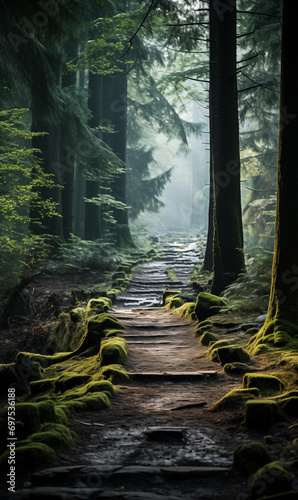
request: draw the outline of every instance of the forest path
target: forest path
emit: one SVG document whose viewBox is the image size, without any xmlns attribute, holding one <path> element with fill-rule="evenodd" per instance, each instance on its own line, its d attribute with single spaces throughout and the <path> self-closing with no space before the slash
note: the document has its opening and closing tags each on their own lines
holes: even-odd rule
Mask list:
<svg viewBox="0 0 298 500">
<path fill-rule="evenodd" d="M 194 262 L 198 257 L 193 241 L 187 242 L 185 256 L 178 245 L 171 245 L 158 260 L 140 266 L 134 273 L 131 288 L 118 299 L 111 313 L 127 327 L 123 334 L 129 346 L 129 356 L 125 367 L 132 377 L 132 382 L 126 387 L 121 387 L 111 402 L 111 408 L 98 412 L 86 412 L 72 422 L 72 428 L 77 434 L 76 444 L 71 456 L 65 456 L 64 465 L 32 474 L 32 488 L 18 492 L 15 498 L 31 498 L 92 500 L 96 498 L 122 500 L 227 499 L 236 498 L 235 492 L 243 492 L 243 484 L 231 469 L 234 449 L 238 442 L 242 444 L 243 436 L 233 428 L 233 440 L 228 424 L 217 414 L 209 412 L 208 408 L 228 391 L 240 384 L 236 378 L 223 374 L 220 367 L 209 361 L 204 355 L 205 349 L 198 346 L 198 339 L 194 337 L 194 323 L 177 315 L 173 310 L 157 307 L 144 307 L 144 304 L 160 304 L 163 289 L 167 287 L 186 291 Z M 171 282 L 166 272 L 167 268 L 173 270 L 179 281 Z"/>
</svg>

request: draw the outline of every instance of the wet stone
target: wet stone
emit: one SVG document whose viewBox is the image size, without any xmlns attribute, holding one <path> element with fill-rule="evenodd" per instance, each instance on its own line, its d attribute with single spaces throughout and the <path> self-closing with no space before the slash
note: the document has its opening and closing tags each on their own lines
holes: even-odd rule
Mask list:
<svg viewBox="0 0 298 500">
<path fill-rule="evenodd" d="M 153 428 L 149 428 L 146 432 L 147 440 L 151 441 L 168 442 L 184 442 L 186 439 L 186 430 L 178 428 L 170 427 L 164 428 L 166 427 L 155 427 Z"/>
</svg>

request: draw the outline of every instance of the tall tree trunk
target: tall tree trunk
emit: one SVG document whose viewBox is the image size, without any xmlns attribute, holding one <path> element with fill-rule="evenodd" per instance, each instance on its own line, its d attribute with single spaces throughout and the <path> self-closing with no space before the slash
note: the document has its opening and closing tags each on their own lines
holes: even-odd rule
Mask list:
<svg viewBox="0 0 298 500">
<path fill-rule="evenodd" d="M 230 0 L 226 0 L 220 3 L 226 5 L 223 15 L 218 9 L 216 2 L 212 2 L 210 10 L 210 44 L 216 44 L 215 53 L 219 57 L 215 60 L 211 60 L 211 65 L 217 65 L 214 75 L 210 75 L 211 107 L 212 162 L 213 166 L 214 207 L 214 227 L 213 250 L 214 274 L 211 292 L 218 295 L 243 272 L 245 267 L 243 248 L 243 236 L 241 206 L 240 181 L 239 134 L 236 68 L 236 6 L 231 5 Z"/>
<path fill-rule="evenodd" d="M 88 106 L 91 111 L 93 116 L 89 121 L 89 126 L 96 128 L 100 123 L 102 118 L 103 106 L 103 77 L 98 74 L 94 74 L 90 72 L 89 75 L 89 91 L 90 93 L 88 101 Z M 97 240 L 101 235 L 101 216 L 99 207 L 91 203 L 86 203 L 85 212 L 85 238 L 91 240 Z M 86 198 L 96 197 L 100 191 L 100 185 L 98 181 L 88 180 L 86 183 Z"/>
<path fill-rule="evenodd" d="M 85 238 L 85 214 L 86 204 L 84 200 L 86 193 L 86 181 L 77 165 L 75 161 L 75 169 L 74 192 L 74 229 L 75 235 L 81 238 Z M 86 72 L 83 70 L 79 72 L 77 85 L 81 88 L 84 89 L 86 85 Z"/>
<path fill-rule="evenodd" d="M 68 146 L 67 141 L 64 137 L 63 128 L 61 131 L 61 164 L 67 167 L 62 173 L 62 182 L 63 186 L 62 195 L 62 205 L 63 229 L 64 239 L 68 241 L 71 233 L 74 233 L 74 200 L 75 166 L 75 160 L 70 164 L 67 160 L 69 153 L 67 147 Z M 62 87 L 64 88 L 76 85 L 76 72 L 72 71 L 62 76 Z M 65 50 L 67 53 L 68 57 L 72 59 L 76 57 L 77 53 L 77 43 L 73 42 L 69 42 L 65 44 Z"/>
<path fill-rule="evenodd" d="M 38 156 L 39 156 L 43 164 L 44 171 L 49 174 L 54 175 L 54 180 L 57 185 L 61 181 L 59 174 L 55 166 L 60 164 L 60 139 L 58 129 L 48 123 L 48 121 L 41 119 L 35 107 L 33 107 L 32 116 L 32 132 L 46 132 L 46 135 L 33 137 L 32 142 L 32 148 L 35 148 L 39 150 Z M 41 214 L 35 207 L 31 212 L 30 216 L 31 220 L 31 230 L 36 234 L 41 234 L 45 233 L 57 237 L 63 238 L 62 217 L 49 217 L 45 216 L 41 221 Z M 55 187 L 50 189 L 46 188 L 40 189 L 40 195 L 42 200 L 50 199 L 57 203 L 57 210 L 60 215 L 61 213 L 61 188 Z M 42 223 L 42 227 L 39 226 L 34 222 L 40 220 Z"/>
<path fill-rule="evenodd" d="M 275 245 L 272 272 L 271 290 L 267 318 L 263 327 L 257 335 L 257 340 L 262 343 L 266 341 L 266 337 L 274 333 L 275 339 L 279 341 L 278 345 L 285 345 L 289 339 L 285 333 L 291 336 L 298 335 L 298 323 L 297 319 L 298 301 L 298 235 L 297 231 L 298 215 L 298 151 L 297 147 L 298 127 L 298 87 L 297 70 L 292 58 L 295 47 L 298 48 L 296 29 L 296 20 L 293 14 L 293 3 L 289 0 L 283 0 L 283 7 L 281 78 L 280 121 L 277 184 L 277 201 L 275 231 Z"/>
<path fill-rule="evenodd" d="M 104 139 L 110 146 L 120 159 L 125 163 L 126 159 L 127 125 L 127 77 L 124 71 L 123 73 L 110 76 L 105 78 L 104 93 L 104 97 L 105 109 L 104 116 L 110 116 L 111 122 L 114 125 L 115 133 L 111 134 L 105 134 Z M 128 218 L 128 211 L 114 208 L 113 215 L 116 220 L 113 230 L 116 244 L 121 248 L 127 248 L 135 246 L 130 232 Z M 116 176 L 112 184 L 112 193 L 116 200 L 126 203 L 126 171 Z"/>
</svg>

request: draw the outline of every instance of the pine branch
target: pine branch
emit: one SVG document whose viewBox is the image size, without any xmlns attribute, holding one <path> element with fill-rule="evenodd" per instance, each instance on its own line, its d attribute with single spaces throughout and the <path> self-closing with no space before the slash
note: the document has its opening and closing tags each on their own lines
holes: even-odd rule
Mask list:
<svg viewBox="0 0 298 500">
<path fill-rule="evenodd" d="M 237 61 L 237 64 L 253 59 L 259 56 L 259 54 L 259 53 L 252 56 L 245 58 L 239 61 Z"/>
<path fill-rule="evenodd" d="M 237 13 L 250 14 L 257 15 L 261 15 L 275 18 L 280 19 L 280 16 L 275 15 L 271 14 L 253 11 L 247 11 L 237 10 Z"/>
<path fill-rule="evenodd" d="M 238 90 L 238 93 L 246 91 L 252 89 L 262 86 L 263 86 L 263 84 L 260 84 L 252 86 L 242 89 Z"/>
<path fill-rule="evenodd" d="M 207 80 L 198 79 L 190 77 L 185 77 L 189 80 L 197 81 L 205 83 L 211 83 L 209 82 L 211 81 Z"/>
<path fill-rule="evenodd" d="M 254 34 L 254 31 L 253 31 L 239 35 L 236 36 L 236 38 L 240 38 L 251 35 L 252 34 Z"/>
<path fill-rule="evenodd" d="M 151 3 L 148 10 L 147 10 L 146 14 L 143 19 L 141 23 L 138 28 L 133 35 L 128 41 L 129 46 L 125 52 L 121 55 L 121 59 L 122 58 L 128 53 L 132 46 L 132 43 L 134 39 L 143 26 L 151 11 L 153 7 L 155 0 L 151 0 Z"/>
</svg>

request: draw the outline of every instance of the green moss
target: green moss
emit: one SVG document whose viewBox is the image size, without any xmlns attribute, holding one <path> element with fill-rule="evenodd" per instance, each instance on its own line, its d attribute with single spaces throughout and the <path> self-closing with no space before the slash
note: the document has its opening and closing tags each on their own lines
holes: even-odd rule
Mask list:
<svg viewBox="0 0 298 500">
<path fill-rule="evenodd" d="M 197 326 L 195 333 L 196 336 L 198 336 L 211 329 L 213 325 L 209 320 L 203 320 L 205 321 L 201 321 Z"/>
<path fill-rule="evenodd" d="M 65 426 L 61 424 L 49 423 L 45 423 L 41 428 L 39 432 L 35 433 L 30 436 L 30 441 L 37 442 L 45 444 L 51 448 L 58 450 L 63 451 L 72 447 L 73 443 L 73 437 L 69 429 Z"/>
<path fill-rule="evenodd" d="M 104 330 L 105 337 L 117 337 L 122 335 L 123 334 L 123 330 L 115 329 L 106 329 L 108 330 Z"/>
<path fill-rule="evenodd" d="M 111 405 L 108 396 L 103 392 L 95 392 L 90 395 L 86 395 L 79 398 L 74 402 L 77 403 L 83 403 L 86 407 L 87 410 L 100 410 L 106 408 Z"/>
<path fill-rule="evenodd" d="M 184 300 L 177 296 L 173 296 L 175 297 L 170 297 L 166 302 L 166 307 L 169 308 L 177 309 L 184 305 Z"/>
<path fill-rule="evenodd" d="M 34 381 L 30 382 L 30 388 L 32 396 L 34 396 L 38 394 L 46 392 L 47 393 L 54 391 L 55 387 L 55 378 L 51 378 L 53 379 L 45 379 L 37 381 Z"/>
<path fill-rule="evenodd" d="M 270 400 L 257 400 L 248 400 L 246 403 L 244 421 L 247 427 L 254 428 L 262 430 L 267 430 L 275 421 L 279 420 L 280 416 L 279 407 L 276 401 Z"/>
<path fill-rule="evenodd" d="M 58 392 L 64 392 L 76 386 L 84 384 L 90 380 L 90 376 L 88 375 L 79 375 L 75 373 L 66 373 L 58 377 L 55 381 L 55 391 Z"/>
<path fill-rule="evenodd" d="M 40 467 L 45 466 L 52 466 L 58 464 L 58 459 L 57 455 L 54 450 L 50 447 L 43 443 L 37 442 L 31 442 L 23 446 L 18 446 L 16 449 L 16 456 L 17 470 L 20 472 L 28 472 L 28 465 L 30 471 Z M 8 450 L 0 456 L 0 470 L 6 470 L 8 461 L 9 454 L 9 450 Z"/>
<path fill-rule="evenodd" d="M 127 344 L 124 338 L 118 337 L 109 337 L 103 339 L 101 343 L 99 355 L 100 359 L 102 365 L 117 364 L 124 364 L 127 358 L 128 353 L 128 349 Z"/>
<path fill-rule="evenodd" d="M 254 473 L 259 469 L 271 461 L 270 455 L 264 445 L 258 442 L 252 442 L 254 443 L 245 444 L 238 447 L 234 452 L 234 458 L 233 465 L 236 469 L 245 474 L 250 475 Z"/>
<path fill-rule="evenodd" d="M 259 388 L 261 395 L 269 395 L 275 392 L 280 391 L 284 388 L 284 386 L 280 379 L 275 376 L 257 373 L 246 373 L 243 378 L 243 387 L 246 388 L 255 387 Z"/>
<path fill-rule="evenodd" d="M 171 299 L 175 297 L 180 293 L 183 293 L 180 291 L 174 290 L 176 291 L 170 290 L 165 290 L 163 293 L 163 306 L 168 305 L 170 303 Z"/>
<path fill-rule="evenodd" d="M 195 311 L 199 321 L 203 321 L 209 317 L 216 314 L 220 311 L 221 307 L 226 306 L 226 302 L 221 298 L 215 295 L 205 292 L 200 292 L 198 295 L 195 307 Z"/>
<path fill-rule="evenodd" d="M 94 298 L 90 300 L 88 302 L 86 310 L 89 316 L 92 314 L 92 315 L 96 315 L 104 312 L 104 313 L 108 312 L 111 308 L 112 306 L 112 302 L 110 298 L 108 297 L 101 297 L 99 298 Z"/>
<path fill-rule="evenodd" d="M 87 384 L 87 392 L 105 392 L 109 394 L 111 395 L 109 396 L 115 395 L 116 391 L 116 389 L 112 382 L 108 380 L 100 380 L 98 381 L 93 381 Z"/>
<path fill-rule="evenodd" d="M 176 312 L 182 317 L 187 317 L 191 318 L 194 311 L 195 305 L 195 303 L 190 302 L 186 302 L 188 303 L 185 303 L 179 307 L 178 308 Z M 195 317 L 197 321 L 196 314 L 195 316 Z"/>
<path fill-rule="evenodd" d="M 285 332 L 279 331 L 274 336 L 274 346 L 279 347 L 283 347 L 290 343 L 292 340 L 291 336 Z"/>
<path fill-rule="evenodd" d="M 281 493 L 288 491 L 291 487 L 294 479 L 294 475 L 285 468 L 282 462 L 276 461 L 269 463 L 265 465 L 255 473 L 252 480 L 251 491 L 251 496 L 252 500 L 260 499 L 260 485 L 262 485 L 262 491 L 266 496 Z"/>
<path fill-rule="evenodd" d="M 87 317 L 87 313 L 86 308 L 81 307 L 77 307 L 70 311 L 69 315 L 72 322 L 76 323 L 80 323 L 84 321 Z M 60 321 L 60 317 L 59 315 L 59 319 Z M 66 313 L 61 313 L 64 314 Z"/>
<path fill-rule="evenodd" d="M 213 405 L 211 409 L 213 411 L 221 411 L 237 409 L 241 408 L 243 406 L 244 402 L 253 397 L 259 397 L 259 390 L 256 388 L 252 388 L 250 389 L 235 389 L 229 392 Z"/>
<path fill-rule="evenodd" d="M 231 346 L 230 341 L 226 340 L 218 340 L 210 346 L 207 353 L 208 353 L 208 355 L 212 353 L 212 351 L 220 347 L 227 346 Z"/>
<path fill-rule="evenodd" d="M 266 344 L 259 344 L 249 350 L 250 355 L 253 356 L 257 356 L 261 354 L 267 353 L 270 350 L 268 345 Z"/>
<path fill-rule="evenodd" d="M 93 380 L 96 380 L 96 378 L 100 379 L 101 378 L 107 379 L 116 385 L 125 384 L 130 382 L 130 377 L 126 371 L 121 365 L 117 364 L 111 364 L 113 365 L 104 366 L 100 369 L 99 373 L 93 377 Z"/>
<path fill-rule="evenodd" d="M 244 363 L 236 362 L 232 362 L 234 363 L 229 363 L 225 364 L 223 368 L 224 372 L 234 374 L 242 374 L 246 373 L 251 372 L 251 367 Z"/>
<path fill-rule="evenodd" d="M 200 337 L 199 341 L 199 345 L 202 346 L 208 346 L 213 344 L 218 341 L 217 337 L 212 333 L 210 332 L 206 332 Z"/>
</svg>

